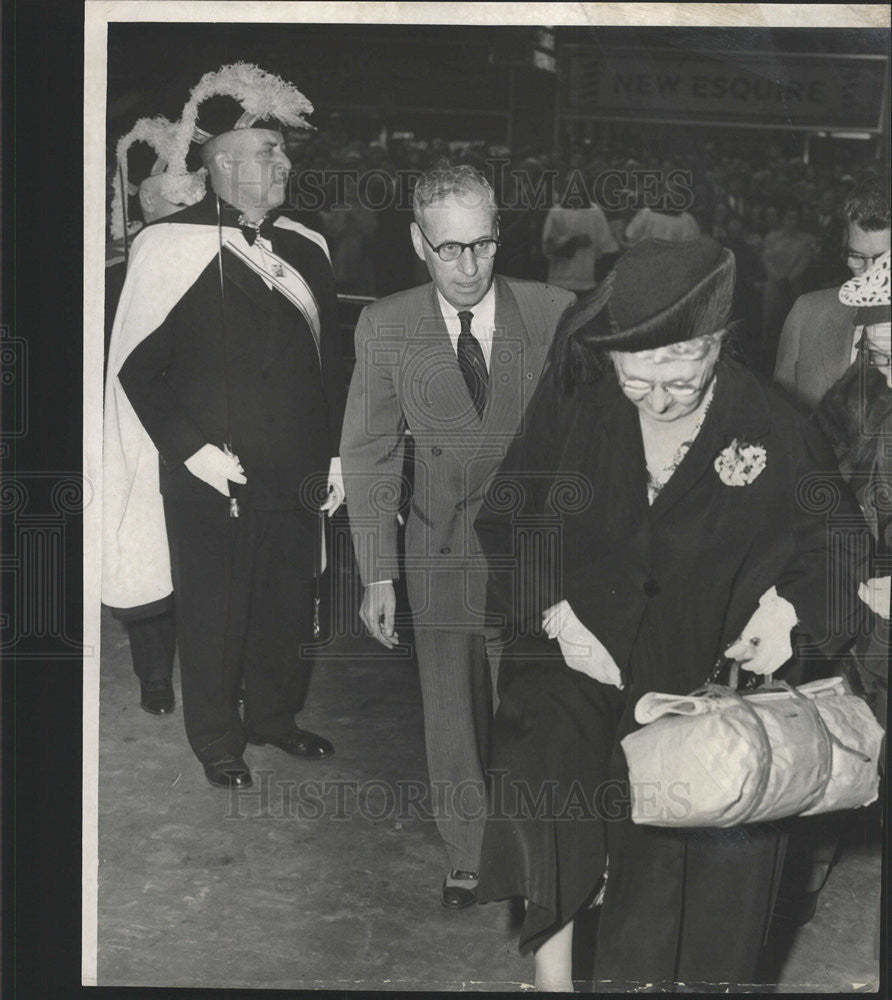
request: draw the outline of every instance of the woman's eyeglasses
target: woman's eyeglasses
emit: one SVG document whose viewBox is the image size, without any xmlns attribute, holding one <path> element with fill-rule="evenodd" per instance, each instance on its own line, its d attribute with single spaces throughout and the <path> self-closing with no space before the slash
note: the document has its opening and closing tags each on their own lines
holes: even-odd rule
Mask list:
<svg viewBox="0 0 892 1000">
<path fill-rule="evenodd" d="M 678 399 L 689 399 L 694 397 L 703 387 L 684 382 L 672 382 L 664 383 L 650 382 L 646 380 L 631 378 L 633 379 L 620 379 L 620 385 L 628 394 L 642 397 L 658 386 L 671 396 Z"/>
</svg>

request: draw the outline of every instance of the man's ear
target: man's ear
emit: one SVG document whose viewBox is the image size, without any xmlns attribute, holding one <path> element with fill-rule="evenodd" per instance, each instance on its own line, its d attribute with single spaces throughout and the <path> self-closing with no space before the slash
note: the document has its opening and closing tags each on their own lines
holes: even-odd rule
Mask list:
<svg viewBox="0 0 892 1000">
<path fill-rule="evenodd" d="M 233 165 L 233 158 L 230 153 L 224 150 L 219 150 L 211 157 L 214 168 L 219 172 L 227 175 L 231 174 Z"/>
<path fill-rule="evenodd" d="M 414 249 L 418 257 L 426 263 L 426 259 L 424 251 L 424 242 L 422 234 L 416 222 L 412 221 L 410 225 L 410 233 Z"/>
<path fill-rule="evenodd" d="M 154 194 L 149 185 L 141 185 L 138 191 L 138 200 L 143 213 L 144 217 L 148 217 L 154 206 Z"/>
</svg>

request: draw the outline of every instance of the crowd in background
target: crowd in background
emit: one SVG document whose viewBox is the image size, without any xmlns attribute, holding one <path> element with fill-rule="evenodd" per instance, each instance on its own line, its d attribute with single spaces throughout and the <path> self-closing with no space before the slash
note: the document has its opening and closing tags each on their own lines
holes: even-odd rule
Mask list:
<svg viewBox="0 0 892 1000">
<path fill-rule="evenodd" d="M 492 180 L 500 207 L 500 246 L 495 269 L 504 275 L 549 281 L 581 293 L 606 274 L 618 254 L 647 235 L 683 241 L 701 233 L 712 235 L 733 251 L 737 262 L 735 306 L 739 352 L 755 367 L 770 373 L 783 321 L 799 294 L 840 284 L 850 275 L 842 256 L 843 205 L 866 174 L 884 175 L 888 167 L 868 155 L 837 150 L 832 160 L 816 155 L 809 164 L 767 137 L 746 147 L 729 135 L 706 142 L 685 141 L 682 129 L 671 146 L 644 132 L 637 144 L 569 139 L 550 149 L 434 139 L 417 141 L 408 133 L 382 131 L 373 138 L 359 138 L 334 114 L 318 132 L 288 131 L 285 138 L 293 169 L 285 209 L 294 217 L 326 235 L 339 293 L 378 298 L 428 281 L 426 267 L 414 254 L 409 236 L 412 186 L 417 174 L 441 159 L 472 164 Z"/>
<path fill-rule="evenodd" d="M 554 282 L 581 292 L 605 274 L 617 254 L 647 235 L 682 240 L 701 233 L 712 234 L 736 254 L 738 272 L 736 302 L 740 346 L 752 364 L 769 372 L 782 322 L 796 298 L 804 292 L 837 284 L 849 275 L 842 257 L 843 204 L 862 176 L 882 169 L 876 161 L 854 155 L 828 163 L 806 163 L 802 155 L 790 157 L 767 139 L 758 154 L 742 154 L 737 143 L 718 140 L 667 156 L 655 145 L 569 143 L 549 150 L 389 137 L 384 133 L 371 141 L 353 137 L 335 121 L 333 128 L 287 137 L 294 170 L 288 205 L 296 215 L 327 236 L 340 293 L 380 297 L 428 280 L 423 264 L 414 256 L 408 234 L 412 176 L 439 158 L 474 164 L 492 179 L 500 205 L 500 248 L 496 267 L 502 274 Z"/>
</svg>

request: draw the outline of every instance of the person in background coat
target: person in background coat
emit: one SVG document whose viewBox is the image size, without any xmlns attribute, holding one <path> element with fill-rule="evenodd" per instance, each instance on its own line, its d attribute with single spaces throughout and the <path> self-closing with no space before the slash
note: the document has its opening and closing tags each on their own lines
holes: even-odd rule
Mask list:
<svg viewBox="0 0 892 1000">
<path fill-rule="evenodd" d="M 165 118 L 141 118 L 118 142 L 116 147 L 118 170 L 114 179 L 111 232 L 117 252 L 107 259 L 105 299 L 105 356 L 107 360 L 114 319 L 126 275 L 128 243 L 144 224 L 157 221 L 184 207 L 167 199 L 160 189 L 167 163 L 164 157 L 167 146 L 173 138 L 175 126 Z M 176 642 L 172 593 L 155 601 L 131 607 L 111 607 L 112 615 L 124 624 L 128 635 L 134 672 L 140 682 L 140 707 L 149 714 L 160 716 L 172 713 L 175 705 L 172 674 Z M 142 218 L 128 219 L 127 205 L 135 195 L 135 210 Z M 142 144 L 134 149 L 136 141 Z"/>
</svg>

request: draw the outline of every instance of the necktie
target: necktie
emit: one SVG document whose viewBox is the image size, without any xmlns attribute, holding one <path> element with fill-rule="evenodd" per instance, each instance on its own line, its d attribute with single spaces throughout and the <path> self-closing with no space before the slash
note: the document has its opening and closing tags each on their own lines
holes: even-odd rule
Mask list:
<svg viewBox="0 0 892 1000">
<path fill-rule="evenodd" d="M 243 222 L 240 217 L 239 223 L 242 234 L 250 246 L 252 247 L 258 235 L 272 243 L 274 228 L 272 219 L 266 217 L 258 224 Z"/>
<path fill-rule="evenodd" d="M 466 310 L 458 313 L 461 325 L 458 341 L 457 355 L 460 368 L 479 418 L 482 419 L 487 399 L 488 374 L 482 350 L 479 343 L 470 330 L 473 312 Z"/>
</svg>

